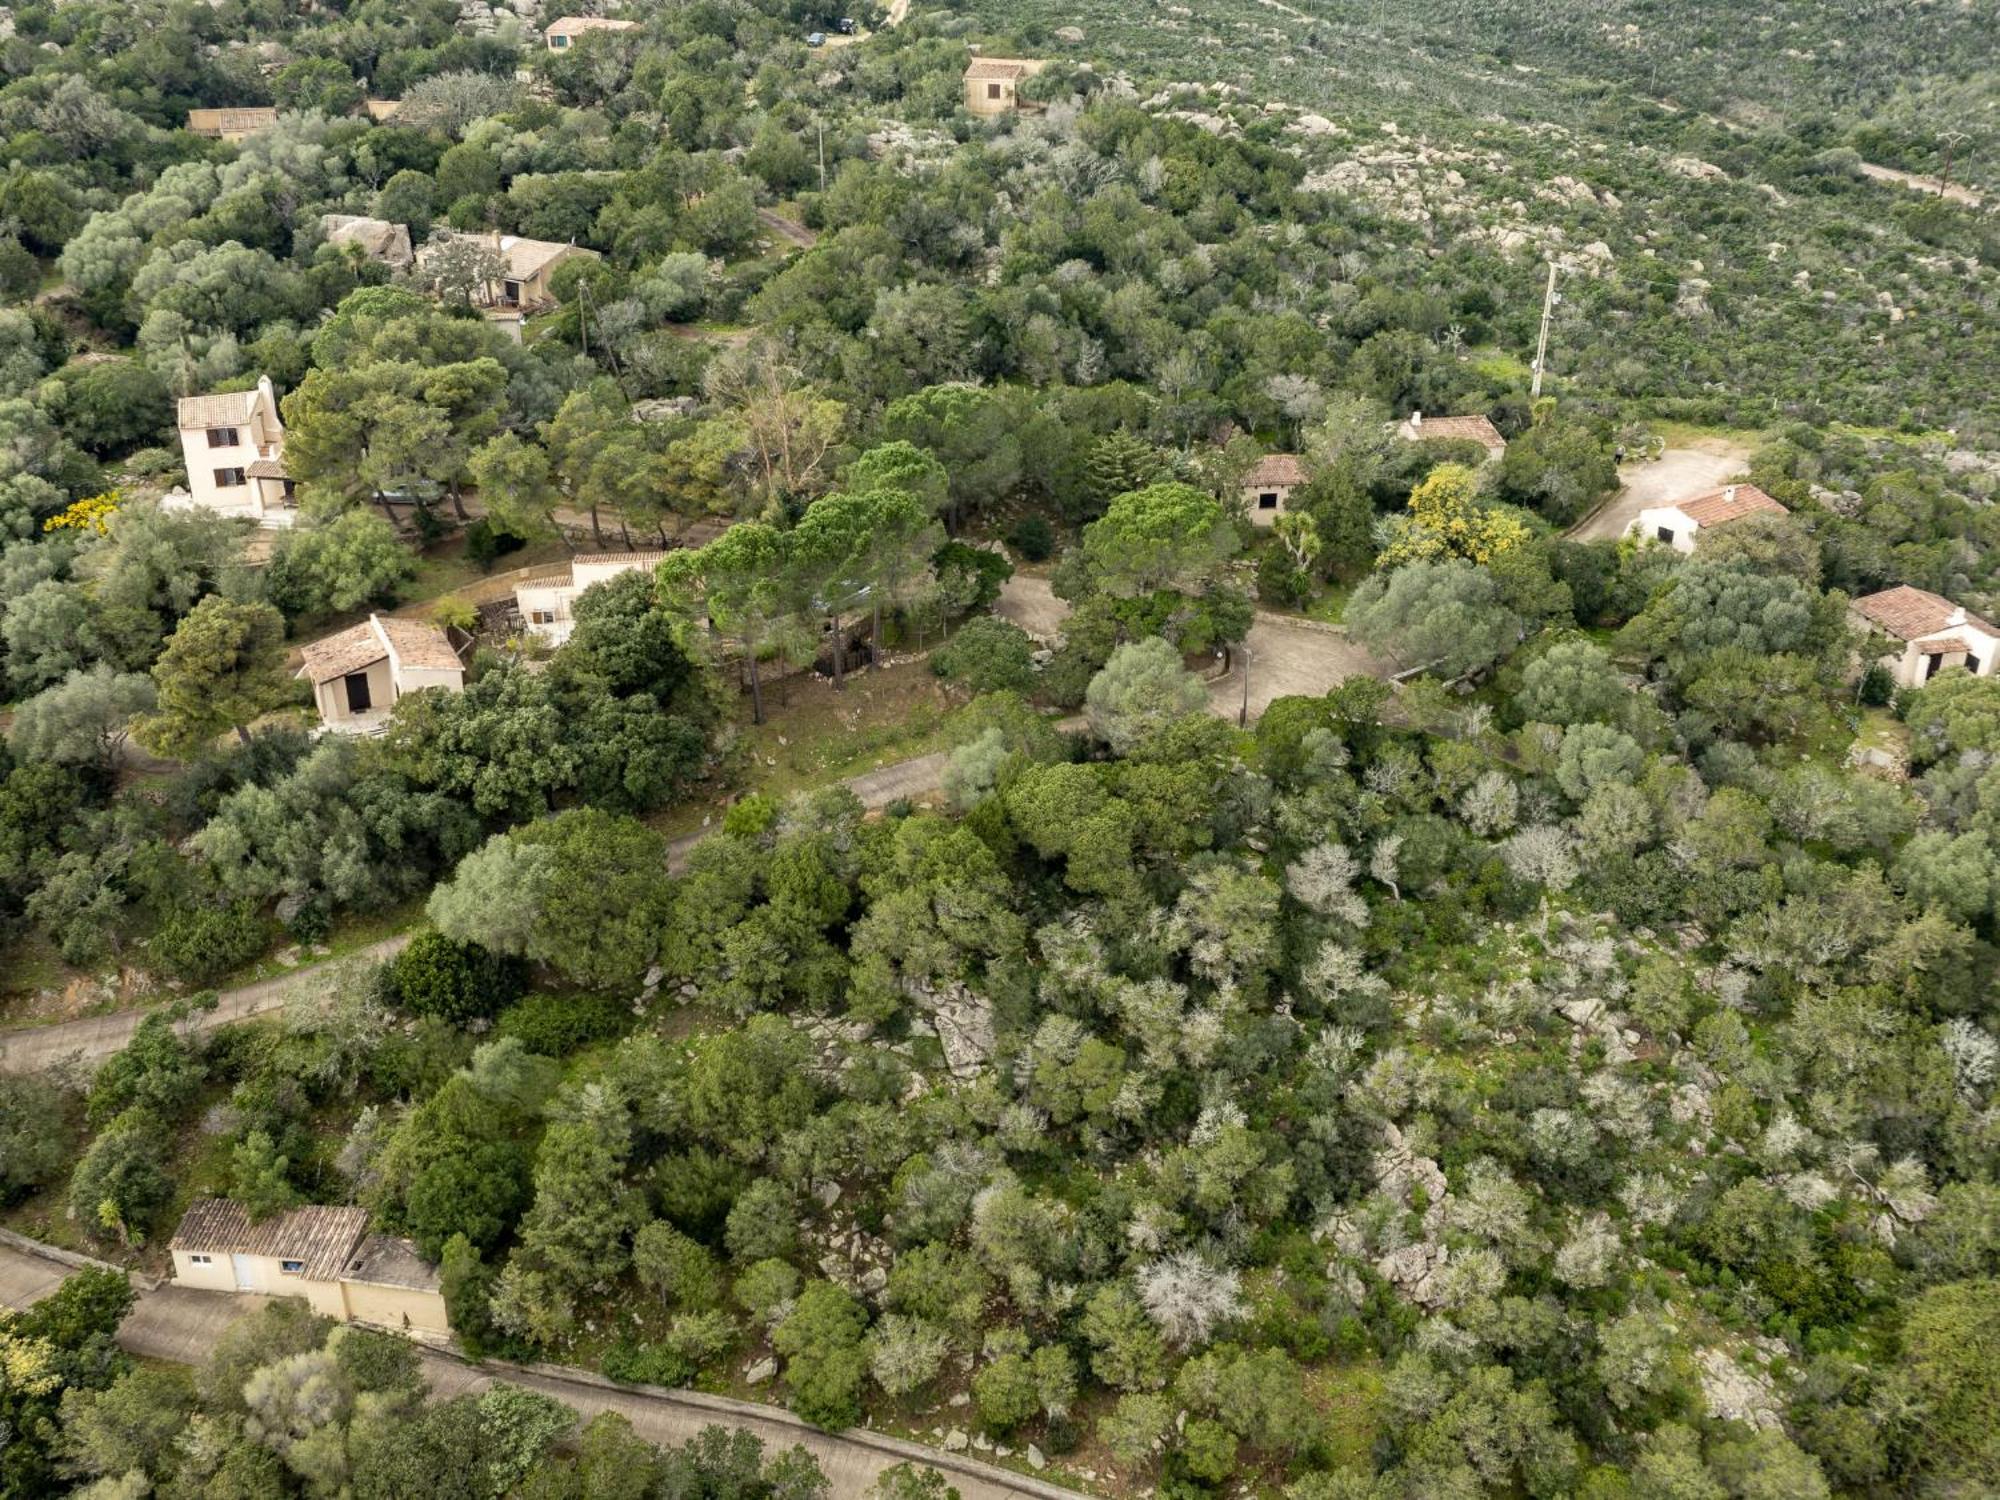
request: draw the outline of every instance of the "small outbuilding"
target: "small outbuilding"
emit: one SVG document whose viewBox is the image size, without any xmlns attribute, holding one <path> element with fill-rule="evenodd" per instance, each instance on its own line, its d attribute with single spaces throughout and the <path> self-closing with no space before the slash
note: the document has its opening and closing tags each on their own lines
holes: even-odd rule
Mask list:
<svg viewBox="0 0 2000 1500">
<path fill-rule="evenodd" d="M 1755 514 L 1789 515 L 1787 508 L 1754 484 L 1743 483 L 1666 506 L 1643 508 L 1628 530 L 1628 534 L 1665 543 L 1683 554 L 1694 552 L 1700 532 L 1717 528 Z"/>
<path fill-rule="evenodd" d="M 372 614 L 367 621 L 301 648 L 303 663 L 296 675 L 311 681 L 324 730 L 344 734 L 382 734 L 394 705 L 404 695 L 432 687 L 458 693 L 464 686 L 464 665 L 447 632 L 438 626 L 415 620 Z"/>
<path fill-rule="evenodd" d="M 1495 461 L 1505 453 L 1506 440 L 1487 416 L 1481 414 L 1427 418 L 1421 411 L 1416 411 L 1397 428 L 1397 435 L 1406 441 L 1417 442 L 1456 440 L 1475 442 L 1485 449 L 1488 461 Z"/>
<path fill-rule="evenodd" d="M 552 51 L 566 51 L 582 36 L 592 32 L 622 32 L 638 29 L 640 22 L 589 16 L 568 16 L 552 21 L 544 31 L 546 49 Z"/>
<path fill-rule="evenodd" d="M 1045 60 L 975 56 L 963 75 L 965 109 L 974 115 L 994 116 L 1034 106 L 1025 104 L 1019 97 L 1020 86 L 1048 66 Z"/>
<path fill-rule="evenodd" d="M 188 110 L 186 127 L 190 133 L 207 139 L 219 139 L 227 143 L 235 144 L 274 125 L 278 114 L 276 107 L 251 107 L 199 108 Z"/>
<path fill-rule="evenodd" d="M 1850 606 L 1850 621 L 1872 636 L 1886 636 L 1901 644 L 1901 649 L 1879 656 L 1879 662 L 1902 688 L 1920 687 L 1944 667 L 1959 666 L 1974 676 L 1991 676 L 2000 657 L 2000 629 L 1941 595 L 1907 585 L 1898 586 L 1854 599 Z"/>
<path fill-rule="evenodd" d="M 1293 491 L 1307 482 L 1308 476 L 1300 456 L 1290 454 L 1273 454 L 1260 459 L 1243 480 L 1242 492 L 1248 519 L 1255 525 L 1269 527 L 1288 507 Z"/>
<path fill-rule="evenodd" d="M 434 1338 L 448 1337 L 450 1329 L 437 1268 L 423 1259 L 411 1241 L 368 1232 L 369 1213 L 360 1207 L 305 1206 L 254 1223 L 244 1207 L 225 1198 L 197 1199 L 187 1211 L 169 1245 L 176 1284 L 216 1292 L 302 1297 L 318 1315 Z"/>
</svg>

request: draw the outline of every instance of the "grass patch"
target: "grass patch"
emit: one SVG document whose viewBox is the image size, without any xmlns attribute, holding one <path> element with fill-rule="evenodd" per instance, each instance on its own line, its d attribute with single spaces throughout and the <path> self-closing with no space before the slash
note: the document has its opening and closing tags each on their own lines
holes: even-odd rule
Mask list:
<svg viewBox="0 0 2000 1500">
<path fill-rule="evenodd" d="M 1305 1383 L 1306 1397 L 1329 1417 L 1325 1440 L 1327 1453 L 1334 1466 L 1368 1472 L 1373 1470 L 1373 1451 L 1381 1433 L 1384 1384 L 1379 1363 L 1369 1362 L 1321 1368 L 1309 1372 Z"/>
</svg>

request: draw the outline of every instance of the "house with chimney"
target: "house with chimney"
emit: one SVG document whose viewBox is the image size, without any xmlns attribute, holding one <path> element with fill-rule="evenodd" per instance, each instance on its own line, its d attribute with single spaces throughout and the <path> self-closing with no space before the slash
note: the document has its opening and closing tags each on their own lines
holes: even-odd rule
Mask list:
<svg viewBox="0 0 2000 1500">
<path fill-rule="evenodd" d="M 1759 514 L 1788 515 L 1788 509 L 1753 483 L 1732 484 L 1720 490 L 1668 505 L 1642 509 L 1626 534 L 1660 542 L 1684 554 L 1695 551 L 1701 532 L 1727 525 L 1746 517 Z"/>
<path fill-rule="evenodd" d="M 526 634 L 554 646 L 565 644 L 574 630 L 576 601 L 590 587 L 634 570 L 653 570 L 667 554 L 656 549 L 626 552 L 578 554 L 567 563 L 534 570 L 522 576 L 515 588 L 516 605 Z"/>
<path fill-rule="evenodd" d="M 297 520 L 295 486 L 284 464 L 284 431 L 274 387 L 268 377 L 263 376 L 248 390 L 184 397 L 177 404 L 177 422 L 187 475 L 186 492 L 168 496 L 162 503 L 166 509 L 204 509 L 225 516 L 251 520 L 264 527 L 288 528 Z"/>
<path fill-rule="evenodd" d="M 385 732 L 394 705 L 407 694 L 435 687 L 451 693 L 464 690 L 464 667 L 460 652 L 444 628 L 417 620 L 372 614 L 367 621 L 303 647 L 297 676 L 310 682 L 324 733 L 371 735 Z"/>
<path fill-rule="evenodd" d="M 1475 442 L 1486 450 L 1487 462 L 1497 460 L 1505 453 L 1506 441 L 1489 418 L 1483 414 L 1437 417 L 1427 417 L 1420 411 L 1415 411 L 1397 429 L 1397 435 L 1405 441 L 1422 442 L 1453 440 Z"/>
<path fill-rule="evenodd" d="M 1253 525 L 1271 527 L 1278 517 L 1286 511 L 1293 491 L 1306 483 L 1308 478 L 1302 460 L 1296 454 L 1272 454 L 1260 459 L 1244 478 L 1241 489 L 1246 515 Z"/>
<path fill-rule="evenodd" d="M 989 117 L 1037 107 L 1020 99 L 1020 86 L 1045 69 L 1046 60 L 974 56 L 963 75 L 965 109 L 971 114 Z"/>
<path fill-rule="evenodd" d="M 1962 667 L 1973 676 L 1991 676 L 2000 657 L 2000 629 L 1941 595 L 1904 584 L 1853 599 L 1849 612 L 1850 621 L 1877 642 L 1886 637 L 1894 646 L 1876 658 L 1901 688 L 1917 688 L 1946 667 Z"/>
<path fill-rule="evenodd" d="M 370 1232 L 368 1210 L 351 1206 L 303 1206 L 254 1222 L 244 1207 L 227 1199 L 205 1198 L 190 1204 L 169 1244 L 174 1280 L 180 1286 L 221 1293 L 303 1298 L 318 1315 L 442 1341 L 451 1333 L 438 1268 L 423 1258 L 412 1241 Z"/>
</svg>

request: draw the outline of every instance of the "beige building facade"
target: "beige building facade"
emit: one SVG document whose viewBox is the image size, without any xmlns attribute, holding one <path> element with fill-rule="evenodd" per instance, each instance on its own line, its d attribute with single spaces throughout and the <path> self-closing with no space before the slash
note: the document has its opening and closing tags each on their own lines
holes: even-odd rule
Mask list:
<svg viewBox="0 0 2000 1500">
<path fill-rule="evenodd" d="M 1244 479 L 1242 493 L 1247 518 L 1256 526 L 1271 527 L 1288 507 L 1294 490 L 1305 484 L 1308 477 L 1301 459 L 1293 454 L 1273 454 L 1261 459 Z"/>
<path fill-rule="evenodd" d="M 574 605 L 585 589 L 630 571 L 654 569 L 667 554 L 657 550 L 616 553 L 577 554 L 568 564 L 555 565 L 526 575 L 515 587 L 516 605 L 527 633 L 554 646 L 565 644 L 574 629 Z"/>
<path fill-rule="evenodd" d="M 1045 60 L 974 57 L 963 75 L 965 109 L 974 115 L 991 117 L 1031 107 L 1018 96 L 1021 85 L 1048 66 Z"/>
<path fill-rule="evenodd" d="M 423 622 L 375 614 L 361 624 L 303 647 L 303 662 L 296 675 L 311 682 L 323 730 L 343 734 L 380 734 L 386 729 L 394 704 L 407 694 L 435 687 L 452 693 L 464 690 L 464 667 L 458 651 L 443 628 Z"/>
<path fill-rule="evenodd" d="M 1852 600 L 1849 621 L 1872 637 L 1886 636 L 1900 647 L 1877 658 L 1901 688 L 1917 688 L 1948 667 L 1961 667 L 1973 676 L 1992 676 L 2000 656 L 2000 629 L 1942 596 L 1904 584 Z"/>
<path fill-rule="evenodd" d="M 181 398 L 177 406 L 177 422 L 187 476 L 186 492 L 162 502 L 170 509 L 197 508 L 279 529 L 293 525 L 297 515 L 294 485 L 284 465 L 284 431 L 274 386 L 264 375 L 250 390 Z"/>
<path fill-rule="evenodd" d="M 303 1298 L 317 1315 L 438 1339 L 448 1337 L 450 1329 L 437 1269 L 423 1259 L 411 1242 L 368 1232 L 368 1212 L 360 1207 L 306 1206 L 254 1223 L 245 1208 L 227 1199 L 199 1199 L 190 1206 L 169 1245 L 176 1284 L 213 1292 Z"/>
</svg>

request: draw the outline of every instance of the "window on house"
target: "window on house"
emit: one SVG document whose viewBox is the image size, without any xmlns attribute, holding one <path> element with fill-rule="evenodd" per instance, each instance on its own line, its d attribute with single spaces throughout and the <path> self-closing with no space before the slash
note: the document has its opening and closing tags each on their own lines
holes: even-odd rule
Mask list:
<svg viewBox="0 0 2000 1500">
<path fill-rule="evenodd" d="M 212 1256 L 205 1254 L 191 1254 L 189 1258 L 191 1263 L 197 1265 L 207 1265 L 212 1263 Z"/>
<path fill-rule="evenodd" d="M 538 625 L 549 625 L 555 623 L 555 613 L 551 610 L 532 610 L 530 614 L 531 623 Z"/>
<path fill-rule="evenodd" d="M 989 83 L 987 87 L 987 98 L 990 100 L 999 100 L 1002 96 L 1002 86 L 998 83 Z"/>
<path fill-rule="evenodd" d="M 246 482 L 246 470 L 240 467 L 222 468 L 214 470 L 214 482 L 217 488 L 242 487 Z"/>
<path fill-rule="evenodd" d="M 562 34 L 551 38 L 552 47 L 559 50 L 568 47 L 570 39 Z"/>
<path fill-rule="evenodd" d="M 1279 503 L 1279 495 L 1275 492 L 1261 492 L 1258 497 L 1258 509 L 1263 510 L 1276 510 Z"/>
<path fill-rule="evenodd" d="M 1674 539 L 1674 533 L 1671 527 L 1665 526 L 1659 526 L 1656 532 L 1657 538 L 1660 542 L 1671 544 Z"/>
<path fill-rule="evenodd" d="M 1965 659 L 1965 667 L 1969 674 L 1976 676 L 1980 674 L 1981 668 L 1981 659 L 1975 655 L 1968 653 Z"/>
<path fill-rule="evenodd" d="M 285 1259 L 281 1261 L 281 1272 L 288 1274 L 302 1274 L 304 1269 L 304 1263 L 300 1260 Z"/>
<path fill-rule="evenodd" d="M 1930 654 L 1925 656 L 1925 664 L 1922 678 L 1927 681 L 1938 671 L 1943 658 L 1936 654 Z"/>
<path fill-rule="evenodd" d="M 239 446 L 239 433 L 236 427 L 215 427 L 207 430 L 208 446 L 212 448 L 226 448 Z"/>
</svg>

